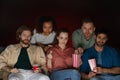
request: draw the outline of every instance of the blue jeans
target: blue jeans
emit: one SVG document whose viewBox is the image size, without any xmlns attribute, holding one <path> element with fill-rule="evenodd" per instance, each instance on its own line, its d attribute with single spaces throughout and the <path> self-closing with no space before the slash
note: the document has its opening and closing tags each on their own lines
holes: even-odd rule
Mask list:
<svg viewBox="0 0 120 80">
<path fill-rule="evenodd" d="M 50 80 L 80 80 L 81 76 L 80 78 L 80 74 L 77 70 L 71 69 L 67 69 L 65 70 L 56 70 L 52 72 L 50 76 Z"/>
<path fill-rule="evenodd" d="M 120 80 L 120 75 L 113 76 L 111 75 L 99 75 L 101 76 L 96 76 L 90 79 L 91 80 Z"/>
</svg>

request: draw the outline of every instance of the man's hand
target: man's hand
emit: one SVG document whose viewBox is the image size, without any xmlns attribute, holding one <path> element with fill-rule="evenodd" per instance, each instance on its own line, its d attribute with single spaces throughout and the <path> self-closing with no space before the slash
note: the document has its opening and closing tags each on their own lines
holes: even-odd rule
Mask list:
<svg viewBox="0 0 120 80">
<path fill-rule="evenodd" d="M 103 72 L 103 68 L 99 67 L 96 67 L 92 70 L 96 70 L 97 75 L 98 74 L 102 74 Z"/>
<path fill-rule="evenodd" d="M 12 73 L 18 73 L 20 71 L 16 68 L 14 68 L 9 71 Z"/>
<path fill-rule="evenodd" d="M 96 74 L 95 72 L 89 72 L 88 77 L 89 80 L 91 78 L 97 75 Z"/>
<path fill-rule="evenodd" d="M 78 53 L 82 54 L 84 50 L 84 49 L 80 47 L 76 50 L 78 50 Z"/>
</svg>

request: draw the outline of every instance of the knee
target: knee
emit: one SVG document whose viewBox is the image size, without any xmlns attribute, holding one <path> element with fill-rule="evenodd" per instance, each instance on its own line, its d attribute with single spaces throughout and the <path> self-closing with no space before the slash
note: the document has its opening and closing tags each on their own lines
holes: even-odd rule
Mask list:
<svg viewBox="0 0 120 80">
<path fill-rule="evenodd" d="M 80 75 L 79 71 L 75 70 L 73 70 L 70 72 L 74 75 Z"/>
<path fill-rule="evenodd" d="M 22 80 L 20 78 L 16 77 L 12 77 L 7 80 Z"/>
<path fill-rule="evenodd" d="M 72 75 L 70 76 L 74 76 L 74 79 L 76 76 L 77 80 L 80 80 L 81 76 L 79 72 L 80 71 L 74 70 L 73 69 L 71 73 Z"/>
<path fill-rule="evenodd" d="M 101 80 L 101 79 L 97 77 L 94 77 L 89 80 Z"/>
<path fill-rule="evenodd" d="M 38 80 L 49 80 L 51 79 L 47 76 L 40 76 L 42 77 Z"/>
</svg>

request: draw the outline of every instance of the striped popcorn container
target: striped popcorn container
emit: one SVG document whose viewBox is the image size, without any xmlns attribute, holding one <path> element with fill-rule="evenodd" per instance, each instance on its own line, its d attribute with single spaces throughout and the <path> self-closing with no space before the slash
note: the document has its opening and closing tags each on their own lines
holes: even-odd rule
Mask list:
<svg viewBox="0 0 120 80">
<path fill-rule="evenodd" d="M 96 72 L 98 71 L 94 70 L 93 70 L 96 66 L 96 61 L 94 57 L 93 59 L 89 59 L 88 62 L 90 66 L 91 70 L 91 71 Z"/>
<path fill-rule="evenodd" d="M 73 63 L 73 67 L 76 68 L 78 68 L 80 65 L 80 59 L 81 61 L 80 56 L 80 54 L 72 54 Z"/>
</svg>

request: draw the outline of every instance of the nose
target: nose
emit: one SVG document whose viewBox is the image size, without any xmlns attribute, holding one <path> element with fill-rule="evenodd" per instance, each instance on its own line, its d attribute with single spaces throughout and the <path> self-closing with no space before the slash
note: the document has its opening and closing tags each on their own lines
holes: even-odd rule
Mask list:
<svg viewBox="0 0 120 80">
<path fill-rule="evenodd" d="M 86 34 L 89 34 L 89 30 L 86 30 Z"/>
</svg>

